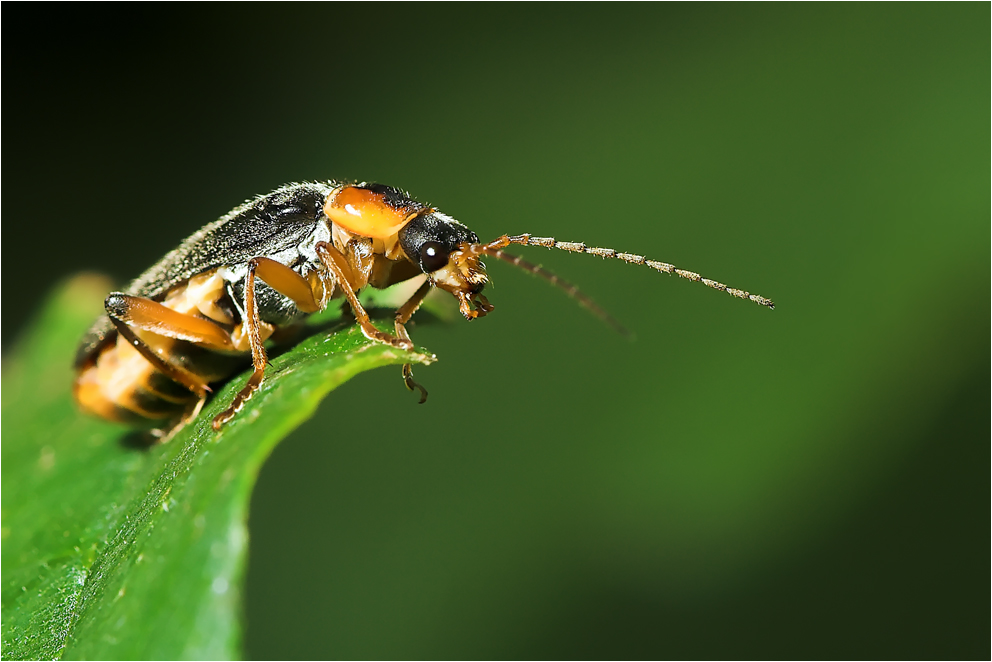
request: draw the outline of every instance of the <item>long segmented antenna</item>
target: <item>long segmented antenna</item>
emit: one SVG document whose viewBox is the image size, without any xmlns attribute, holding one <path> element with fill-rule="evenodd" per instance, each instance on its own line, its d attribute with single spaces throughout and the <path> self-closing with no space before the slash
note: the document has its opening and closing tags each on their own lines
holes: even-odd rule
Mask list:
<svg viewBox="0 0 992 662">
<path fill-rule="evenodd" d="M 512 236 L 505 235 L 487 244 L 474 244 L 469 247 L 470 251 L 479 254 L 488 254 L 513 263 L 515 259 L 522 261 L 512 256 L 503 257 L 497 254 L 508 245 L 538 246 L 594 255 L 604 258 L 615 258 L 631 264 L 645 265 L 662 273 L 673 274 L 688 280 L 700 282 L 709 287 L 726 292 L 735 297 L 752 301 L 773 310 L 774 302 L 764 297 L 741 290 L 729 287 L 722 283 L 701 277 L 699 274 L 678 268 L 670 264 L 648 259 L 640 255 L 618 252 L 613 249 L 590 247 L 583 243 L 569 242 L 560 242 L 553 238 L 535 237 L 528 234 Z M 613 319 L 573 286 L 567 286 L 575 290 L 574 296 L 585 306 L 608 321 Z M 555 284 L 561 283 L 556 277 L 537 266 L 533 273 L 540 275 Z M 531 270 L 529 263 L 523 263 L 529 265 L 523 268 Z M 612 325 L 618 325 L 613 320 Z"/>
<path fill-rule="evenodd" d="M 609 325 L 622 335 L 630 337 L 632 333 L 618 321 L 598 305 L 595 301 L 585 294 L 575 285 L 560 278 L 555 274 L 538 265 L 528 262 L 519 256 L 508 254 L 498 248 L 493 248 L 489 245 L 482 245 L 480 253 L 491 256 L 509 263 L 544 279 L 554 286 L 558 287 L 597 317 Z"/>
</svg>

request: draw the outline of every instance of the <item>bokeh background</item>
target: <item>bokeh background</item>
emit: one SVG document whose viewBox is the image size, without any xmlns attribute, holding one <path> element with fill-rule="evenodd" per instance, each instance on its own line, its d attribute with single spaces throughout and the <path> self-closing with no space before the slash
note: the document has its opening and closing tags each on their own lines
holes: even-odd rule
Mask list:
<svg viewBox="0 0 992 662">
<path fill-rule="evenodd" d="M 122 282 L 142 271 L 185 236 L 248 197 L 296 179 L 357 178 L 401 186 L 467 223 L 484 238 L 522 231 L 642 253 L 775 299 L 775 312 L 646 269 L 531 248 L 521 251 L 581 285 L 638 335 L 629 343 L 544 284 L 504 265 L 492 265 L 494 314 L 482 322 L 416 326 L 413 337 L 441 358 L 416 374 L 432 395 L 422 408 L 391 370 L 365 374 L 331 395 L 311 421 L 281 444 L 263 470 L 253 499 L 246 613 L 246 656 L 264 658 L 987 658 L 989 654 L 990 8 L 976 3 L 928 5 L 437 5 L 5 6 L 2 339 L 7 348 L 51 285 L 78 270 L 103 270 Z"/>
</svg>

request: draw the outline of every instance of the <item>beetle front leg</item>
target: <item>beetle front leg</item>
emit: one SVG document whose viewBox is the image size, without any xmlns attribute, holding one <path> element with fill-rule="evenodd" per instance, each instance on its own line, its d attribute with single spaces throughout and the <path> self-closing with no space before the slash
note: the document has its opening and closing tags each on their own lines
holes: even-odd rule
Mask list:
<svg viewBox="0 0 992 662">
<path fill-rule="evenodd" d="M 395 337 L 381 331 L 373 325 L 369 316 L 360 302 L 342 267 L 336 259 L 345 259 L 336 248 L 325 242 L 319 242 L 316 246 L 316 251 L 324 265 L 330 270 L 337 284 L 341 289 L 348 301 L 352 309 L 359 327 L 364 335 L 369 339 L 404 350 L 409 350 L 413 348 L 413 343 L 409 338 Z"/>
<path fill-rule="evenodd" d="M 420 306 L 432 287 L 430 281 L 425 281 L 403 306 L 398 309 L 395 318 L 395 328 L 397 337 L 412 343 L 405 325 Z M 428 394 L 427 390 L 412 378 L 412 365 L 408 363 L 403 365 L 402 373 L 405 384 L 409 391 L 420 390 L 419 404 L 425 404 Z"/>
</svg>

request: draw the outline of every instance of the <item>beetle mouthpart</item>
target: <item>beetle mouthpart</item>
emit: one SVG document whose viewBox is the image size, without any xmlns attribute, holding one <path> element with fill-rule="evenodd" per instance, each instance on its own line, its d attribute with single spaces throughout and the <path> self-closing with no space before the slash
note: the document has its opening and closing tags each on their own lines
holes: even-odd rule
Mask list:
<svg viewBox="0 0 992 662">
<path fill-rule="evenodd" d="M 445 266 L 431 273 L 430 278 L 433 285 L 450 293 L 458 299 L 460 312 L 468 320 L 483 317 L 495 308 L 481 293 L 488 280 L 485 268 L 477 253 L 466 249 L 470 244 L 462 244 L 460 248 L 451 252 L 448 262 Z"/>
<path fill-rule="evenodd" d="M 485 265 L 482 263 L 478 254 L 466 249 L 472 245 L 469 244 L 461 244 L 458 249 L 452 252 L 449 258 L 449 265 L 454 267 L 453 271 L 465 282 L 477 289 L 481 289 L 488 281 Z"/>
<path fill-rule="evenodd" d="M 455 295 L 459 301 L 459 309 L 462 315 L 469 321 L 476 318 L 483 317 L 494 310 L 495 306 L 489 302 L 487 298 L 479 292 L 473 293 L 459 291 Z"/>
</svg>

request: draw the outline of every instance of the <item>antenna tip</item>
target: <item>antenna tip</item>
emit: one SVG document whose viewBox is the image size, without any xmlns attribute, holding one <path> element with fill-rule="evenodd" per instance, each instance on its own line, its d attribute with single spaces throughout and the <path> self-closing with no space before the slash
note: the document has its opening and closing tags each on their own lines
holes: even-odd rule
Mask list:
<svg viewBox="0 0 992 662">
<path fill-rule="evenodd" d="M 771 310 L 774 310 L 775 306 L 774 302 L 772 300 L 756 295 L 751 295 L 751 298 L 754 302 L 766 307 Z"/>
</svg>

